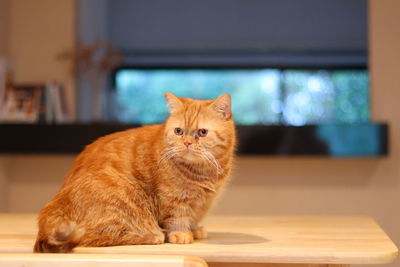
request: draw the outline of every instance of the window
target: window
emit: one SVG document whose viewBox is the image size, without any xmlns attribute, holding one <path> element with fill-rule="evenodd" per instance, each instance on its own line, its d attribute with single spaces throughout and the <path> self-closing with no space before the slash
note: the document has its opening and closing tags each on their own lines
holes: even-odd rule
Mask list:
<svg viewBox="0 0 400 267">
<path fill-rule="evenodd" d="M 293 69 L 233 68 L 222 69 L 218 68 L 180 68 L 120 68 L 115 75 L 115 107 L 113 116 L 120 122 L 126 123 L 147 124 L 162 122 L 168 114 L 163 92 L 171 92 L 182 97 L 189 97 L 201 99 L 212 99 L 223 93 L 229 93 L 232 97 L 232 106 L 234 119 L 237 125 L 275 125 L 279 124 L 301 126 L 299 125 L 326 123 L 346 123 L 365 122 L 369 121 L 369 81 L 367 69 L 334 69 L 326 70 L 322 69 L 302 70 Z"/>
</svg>

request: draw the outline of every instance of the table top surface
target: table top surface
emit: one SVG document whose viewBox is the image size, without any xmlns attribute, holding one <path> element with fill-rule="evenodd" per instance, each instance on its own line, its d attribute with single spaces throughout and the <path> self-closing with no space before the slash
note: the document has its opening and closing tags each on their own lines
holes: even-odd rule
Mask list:
<svg viewBox="0 0 400 267">
<path fill-rule="evenodd" d="M 314 216 L 300 217 L 293 216 L 289 217 L 269 217 L 261 216 L 257 217 L 239 216 L 210 216 L 203 223 L 209 234 L 208 239 L 182 245 L 177 244 L 143 245 L 89 248 L 79 247 L 74 250 L 75 253 L 117 254 L 164 255 L 198 256 L 209 262 L 247 262 L 270 263 L 303 263 L 326 264 L 379 264 L 391 262 L 397 257 L 398 249 L 385 233 L 373 219 L 366 217 L 318 217 Z M 28 253 L 32 252 L 37 230 L 36 221 L 36 215 L 28 214 L 0 214 L 0 253 Z"/>
</svg>

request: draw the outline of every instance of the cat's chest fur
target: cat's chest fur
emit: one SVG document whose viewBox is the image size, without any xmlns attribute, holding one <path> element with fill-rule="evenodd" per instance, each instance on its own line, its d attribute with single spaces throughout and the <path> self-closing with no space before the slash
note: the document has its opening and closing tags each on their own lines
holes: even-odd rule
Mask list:
<svg viewBox="0 0 400 267">
<path fill-rule="evenodd" d="M 171 163 L 169 167 L 169 171 L 167 172 L 160 171 L 161 180 L 159 184 L 158 183 L 160 195 L 167 195 L 176 199 L 176 201 L 183 202 L 188 202 L 197 201 L 201 198 L 211 198 L 218 192 L 218 175 L 210 171 L 199 169 L 201 168 L 191 168 L 187 165 Z"/>
<path fill-rule="evenodd" d="M 208 168 L 201 166 L 191 164 L 182 160 L 180 161 L 175 161 L 171 162 L 172 167 L 171 168 L 173 173 L 178 177 L 185 182 L 190 181 L 194 181 L 200 184 L 204 183 L 206 185 L 215 182 L 218 178 L 219 174 L 216 169 Z M 209 190 L 213 190 L 211 187 Z"/>
<path fill-rule="evenodd" d="M 181 169 L 174 164 L 169 164 L 169 172 L 160 171 L 161 181 L 158 185 L 157 196 L 159 204 L 159 210 L 160 220 L 162 220 L 169 217 L 171 212 L 176 212 L 177 209 L 187 210 L 192 216 L 194 221 L 197 221 L 201 219 L 209 208 L 214 198 L 219 190 L 221 181 L 219 182 L 217 177 L 212 176 L 212 173 L 201 169 L 190 168 L 190 170 L 187 169 L 188 166 L 180 165 Z"/>
</svg>

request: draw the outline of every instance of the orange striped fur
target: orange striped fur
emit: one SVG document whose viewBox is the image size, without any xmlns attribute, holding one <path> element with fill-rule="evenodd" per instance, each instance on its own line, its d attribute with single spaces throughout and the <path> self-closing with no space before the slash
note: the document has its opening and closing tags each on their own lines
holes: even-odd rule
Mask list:
<svg viewBox="0 0 400 267">
<path fill-rule="evenodd" d="M 187 98 L 179 98 L 172 94 L 166 93 L 171 115 L 164 124 L 147 126 L 116 133 L 100 138 L 86 148 L 78 157 L 55 198 L 42 209 L 38 219 L 39 231 L 34 248 L 34 252 L 69 252 L 76 246 L 102 246 L 144 244 L 160 244 L 166 242 L 182 244 L 192 243 L 194 239 L 206 238 L 206 232 L 198 224 L 209 209 L 217 194 L 230 176 L 236 141 L 234 126 L 231 116 L 231 107 L 230 96 L 225 94 L 214 100 L 195 100 Z"/>
</svg>

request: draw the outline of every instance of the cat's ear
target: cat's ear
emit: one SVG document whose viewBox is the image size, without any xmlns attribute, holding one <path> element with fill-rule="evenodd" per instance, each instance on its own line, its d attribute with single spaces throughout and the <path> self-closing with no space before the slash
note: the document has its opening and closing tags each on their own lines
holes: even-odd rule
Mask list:
<svg viewBox="0 0 400 267">
<path fill-rule="evenodd" d="M 181 100 L 178 97 L 171 93 L 167 92 L 163 94 L 168 103 L 168 108 L 169 106 L 170 113 L 174 113 L 175 112 L 181 108 L 183 104 Z"/>
<path fill-rule="evenodd" d="M 226 94 L 223 94 L 213 101 L 211 105 L 213 109 L 214 110 L 220 114 L 226 119 L 230 119 L 232 115 L 231 108 L 231 99 L 230 95 Z"/>
</svg>

